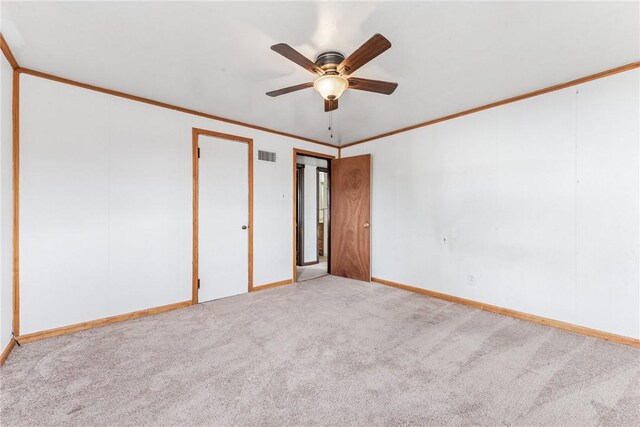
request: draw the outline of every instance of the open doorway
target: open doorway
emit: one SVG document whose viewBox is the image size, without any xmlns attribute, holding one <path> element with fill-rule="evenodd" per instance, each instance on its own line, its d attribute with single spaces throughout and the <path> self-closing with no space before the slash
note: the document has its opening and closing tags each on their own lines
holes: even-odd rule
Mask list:
<svg viewBox="0 0 640 427">
<path fill-rule="evenodd" d="M 295 164 L 295 216 L 296 220 L 295 233 L 295 277 L 297 282 L 314 279 L 329 274 L 330 203 L 330 181 L 331 159 L 324 156 L 320 157 L 310 153 L 302 154 L 298 152 L 294 154 Z"/>
</svg>

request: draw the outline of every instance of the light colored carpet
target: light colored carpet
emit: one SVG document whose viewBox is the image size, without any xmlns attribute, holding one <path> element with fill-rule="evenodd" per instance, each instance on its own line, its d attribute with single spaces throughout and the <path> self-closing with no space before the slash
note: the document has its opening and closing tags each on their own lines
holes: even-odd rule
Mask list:
<svg viewBox="0 0 640 427">
<path fill-rule="evenodd" d="M 640 420 L 640 350 L 618 345 L 388 287 L 328 276 L 306 283 L 237 296 L 168 313 L 23 345 L 15 350 L 1 369 L 1 425 L 440 425 L 638 425 Z"/>
<path fill-rule="evenodd" d="M 327 270 L 328 268 L 327 261 L 322 261 L 317 264 L 310 265 L 306 266 L 296 266 L 297 276 L 297 281 L 300 282 L 315 279 L 327 275 Z"/>
</svg>

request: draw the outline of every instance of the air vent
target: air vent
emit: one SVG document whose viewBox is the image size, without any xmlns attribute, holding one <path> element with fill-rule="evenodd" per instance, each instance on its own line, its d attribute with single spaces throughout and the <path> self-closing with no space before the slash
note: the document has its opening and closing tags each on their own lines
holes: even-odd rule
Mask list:
<svg viewBox="0 0 640 427">
<path fill-rule="evenodd" d="M 258 150 L 258 160 L 269 162 L 276 162 L 276 154 L 275 152 L 271 152 L 260 150 Z"/>
</svg>

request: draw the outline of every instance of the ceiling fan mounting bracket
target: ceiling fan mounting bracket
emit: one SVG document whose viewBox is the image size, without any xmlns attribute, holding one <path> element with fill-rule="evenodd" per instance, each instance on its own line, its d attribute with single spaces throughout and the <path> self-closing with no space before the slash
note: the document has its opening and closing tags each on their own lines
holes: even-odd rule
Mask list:
<svg viewBox="0 0 640 427">
<path fill-rule="evenodd" d="M 325 71 L 330 70 L 336 70 L 338 66 L 345 58 L 345 57 L 341 52 L 333 50 L 329 50 L 320 53 L 316 56 L 315 60 L 315 64 L 323 70 Z"/>
</svg>

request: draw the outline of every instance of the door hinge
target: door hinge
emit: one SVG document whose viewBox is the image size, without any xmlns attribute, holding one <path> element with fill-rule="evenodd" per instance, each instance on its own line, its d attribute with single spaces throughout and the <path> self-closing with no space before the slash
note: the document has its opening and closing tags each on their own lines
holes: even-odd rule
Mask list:
<svg viewBox="0 0 640 427">
<path fill-rule="evenodd" d="M 198 147 L 197 154 L 198 158 L 200 158 L 200 147 Z"/>
<path fill-rule="evenodd" d="M 200 289 L 200 280 L 199 278 L 197 283 L 198 289 Z"/>
</svg>

